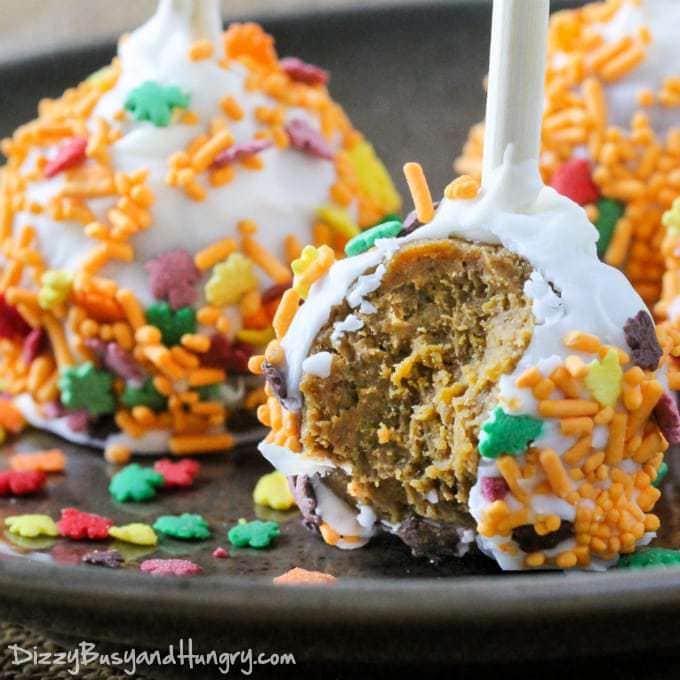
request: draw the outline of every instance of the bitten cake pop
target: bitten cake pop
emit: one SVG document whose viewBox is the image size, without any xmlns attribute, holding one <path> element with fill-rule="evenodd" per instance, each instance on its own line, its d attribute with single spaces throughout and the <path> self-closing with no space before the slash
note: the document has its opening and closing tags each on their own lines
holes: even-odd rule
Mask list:
<svg viewBox="0 0 680 680">
<path fill-rule="evenodd" d="M 598 254 L 608 263 L 621 268 L 649 306 L 656 304 L 655 313 L 664 319 L 669 300 L 677 295 L 680 285 L 676 272 L 665 277 L 668 257 L 675 258 L 660 219 L 680 191 L 680 62 L 678 58 L 677 27 L 680 23 L 680 4 L 674 0 L 605 0 L 576 9 L 557 12 L 550 21 L 540 165 L 544 181 L 585 207 L 599 233 Z M 479 177 L 482 153 L 483 125 L 473 127 L 462 155 L 455 163 L 456 171 Z"/>
<path fill-rule="evenodd" d="M 496 0 L 494 7 L 483 187 L 467 175 L 453 181 L 436 207 L 421 168 L 413 163 L 404 167 L 417 212 L 403 224 L 388 221 L 348 242 L 349 258 L 336 262 L 329 248 L 306 248 L 294 264 L 294 287 L 285 293 L 273 323 L 277 335 L 263 356 L 250 359 L 251 369 L 267 376 L 268 403 L 260 407 L 260 419 L 272 429 L 259 449 L 290 480 L 306 523 L 328 543 L 343 548 L 359 548 L 381 529 L 396 534 L 418 554 L 435 559 L 464 553 L 473 541 L 504 569 L 605 568 L 652 539 L 660 523 L 654 512 L 665 449 L 680 436 L 678 412 L 668 393 L 653 322 L 643 302 L 621 272 L 597 260 L 597 233 L 581 207 L 542 183 L 537 165 L 548 1 Z"/>
<path fill-rule="evenodd" d="M 261 385 L 246 374 L 248 358 L 274 336 L 270 322 L 278 300 L 290 284 L 289 264 L 309 241 L 340 252 L 348 239 L 399 208 L 399 198 L 381 162 L 327 92 L 328 72 L 295 57 L 278 59 L 272 38 L 255 24 L 233 24 L 223 35 L 217 0 L 161 0 L 157 14 L 139 30 L 123 38 L 114 62 L 56 100 L 42 100 L 37 119 L 19 128 L 1 147 L 8 161 L 0 171 L 0 242 L 2 250 L 0 325 L 3 389 L 13 394 L 27 421 L 76 441 L 143 452 L 170 451 L 180 453 L 222 449 L 234 443 L 226 423 L 238 408 L 255 409 L 263 397 Z"/>
</svg>

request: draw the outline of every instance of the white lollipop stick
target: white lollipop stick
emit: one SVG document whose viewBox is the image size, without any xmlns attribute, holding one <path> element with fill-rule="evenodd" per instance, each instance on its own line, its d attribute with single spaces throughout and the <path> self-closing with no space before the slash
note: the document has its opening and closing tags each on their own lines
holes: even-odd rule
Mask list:
<svg viewBox="0 0 680 680">
<path fill-rule="evenodd" d="M 550 0 L 493 0 L 492 26 L 482 174 L 483 183 L 488 182 L 495 169 L 501 165 L 508 145 L 512 144 L 514 148 L 513 161 L 538 160 L 540 149 L 540 133 L 544 102 L 544 87 L 549 11 Z"/>
<path fill-rule="evenodd" d="M 173 13 L 180 14 L 189 22 L 191 35 L 193 40 L 207 39 L 213 42 L 217 41 L 222 31 L 222 27 L 219 0 L 160 0 L 158 14 Z"/>
</svg>

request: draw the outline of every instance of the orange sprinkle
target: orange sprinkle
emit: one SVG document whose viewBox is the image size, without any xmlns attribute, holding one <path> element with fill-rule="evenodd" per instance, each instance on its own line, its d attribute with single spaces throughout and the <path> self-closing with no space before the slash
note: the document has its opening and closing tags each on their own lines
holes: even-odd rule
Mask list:
<svg viewBox="0 0 680 680">
<path fill-rule="evenodd" d="M 633 456 L 633 460 L 641 465 L 647 462 L 659 452 L 664 450 L 662 439 L 658 432 L 652 432 L 643 439 L 640 445 L 635 452 Z"/>
<path fill-rule="evenodd" d="M 220 100 L 220 105 L 225 114 L 235 121 L 240 121 L 244 116 L 244 111 L 233 96 L 226 96 Z"/>
<path fill-rule="evenodd" d="M 611 407 L 607 406 L 600 411 L 594 416 L 594 420 L 595 424 L 602 425 L 610 423 L 614 415 L 614 411 Z"/>
<path fill-rule="evenodd" d="M 244 253 L 249 257 L 276 283 L 281 284 L 291 281 L 291 274 L 288 268 L 284 265 L 272 254 L 249 234 L 245 234 L 242 238 L 242 248 Z"/>
<path fill-rule="evenodd" d="M 558 567 L 562 569 L 568 569 L 574 567 L 578 563 L 578 559 L 576 555 L 573 551 L 566 551 L 561 553 L 556 557 L 555 562 Z"/>
<path fill-rule="evenodd" d="M 211 435 L 207 434 L 199 435 L 181 435 L 171 437 L 169 441 L 169 448 L 172 454 L 178 455 L 203 453 L 227 450 L 234 446 L 234 438 L 227 433 Z"/>
<path fill-rule="evenodd" d="M 588 434 L 579 439 L 575 444 L 564 453 L 563 458 L 564 462 L 570 465 L 578 464 L 583 457 L 591 450 L 592 442 L 592 436 Z"/>
<path fill-rule="evenodd" d="M 350 188 L 344 183 L 340 181 L 337 181 L 331 186 L 330 195 L 334 202 L 343 207 L 346 207 L 350 205 L 354 197 L 354 195 Z"/>
<path fill-rule="evenodd" d="M 225 335 L 228 335 L 231 327 L 231 324 L 229 320 L 226 316 L 220 316 L 217 320 L 215 325 L 218 331 Z"/>
<path fill-rule="evenodd" d="M 564 399 L 562 400 L 543 400 L 538 402 L 538 412 L 544 417 L 554 417 L 559 418 L 585 416 L 594 416 L 600 409 L 599 404 L 593 401 L 581 399 Z"/>
<path fill-rule="evenodd" d="M 13 470 L 24 471 L 40 471 L 48 473 L 52 473 L 61 472 L 65 469 L 66 459 L 63 452 L 59 449 L 52 449 L 28 454 L 16 454 L 10 457 L 8 461 L 10 466 Z"/>
<path fill-rule="evenodd" d="M 544 553 L 540 552 L 529 553 L 525 558 L 525 566 L 532 568 L 538 568 L 544 565 L 546 560 Z"/>
<path fill-rule="evenodd" d="M 265 360 L 274 365 L 281 365 L 285 360 L 285 354 L 283 349 L 278 340 L 272 340 L 267 346 L 265 353 Z"/>
<path fill-rule="evenodd" d="M 588 475 L 596 470 L 600 466 L 604 463 L 605 457 L 605 453 L 602 451 L 598 451 L 588 457 L 582 467 L 584 474 Z"/>
<path fill-rule="evenodd" d="M 319 530 L 324 541 L 326 544 L 333 546 L 337 545 L 341 538 L 341 536 L 332 529 L 327 523 L 324 522 L 320 525 Z"/>
<path fill-rule="evenodd" d="M 645 524 L 645 530 L 650 532 L 657 531 L 660 527 L 660 521 L 657 515 L 649 514 L 645 516 L 644 526 Z"/>
<path fill-rule="evenodd" d="M 589 220 L 593 223 L 595 223 L 599 217 L 599 210 L 595 204 L 587 204 L 584 209 Z"/>
<path fill-rule="evenodd" d="M 264 161 L 260 155 L 258 154 L 242 158 L 239 162 L 240 166 L 246 169 L 253 171 L 257 171 L 261 170 L 264 166 Z"/>
<path fill-rule="evenodd" d="M 91 251 L 87 258 L 83 262 L 82 266 L 85 272 L 93 274 L 106 265 L 110 257 L 105 244 L 104 243 Z"/>
<path fill-rule="evenodd" d="M 204 335 L 196 334 L 184 334 L 181 339 L 181 344 L 186 348 L 194 352 L 201 353 L 207 352 L 210 347 L 210 338 Z"/>
<path fill-rule="evenodd" d="M 643 61 L 645 57 L 645 50 L 639 46 L 632 46 L 631 48 L 611 59 L 600 69 L 600 74 L 605 81 L 612 81 L 617 80 L 626 75 Z"/>
<path fill-rule="evenodd" d="M 649 486 L 640 493 L 637 500 L 640 508 L 643 512 L 647 512 L 651 511 L 661 495 L 661 493 L 659 489 Z"/>
<path fill-rule="evenodd" d="M 506 517 L 502 519 L 498 522 L 498 533 L 501 535 L 509 535 L 512 530 L 527 523 L 529 519 L 529 512 L 527 508 L 522 508 L 522 509 L 512 512 Z"/>
<path fill-rule="evenodd" d="M 638 385 L 642 383 L 645 378 L 645 375 L 641 368 L 637 366 L 635 366 L 625 371 L 623 378 L 625 382 L 631 385 Z"/>
<path fill-rule="evenodd" d="M 289 234 L 284 237 L 284 249 L 286 261 L 290 266 L 291 262 L 299 257 L 302 250 L 302 245 L 298 237 L 293 234 Z"/>
<path fill-rule="evenodd" d="M 600 340 L 595 336 L 591 334 L 578 331 L 571 331 L 565 336 L 564 341 L 566 347 L 587 353 L 598 353 L 601 351 L 602 347 Z"/>
<path fill-rule="evenodd" d="M 124 432 L 133 438 L 138 439 L 144 435 L 145 431 L 132 417 L 130 413 L 124 410 L 119 410 L 115 416 L 115 422 Z"/>
<path fill-rule="evenodd" d="M 179 120 L 182 124 L 187 125 L 196 125 L 200 120 L 198 116 L 195 112 L 184 110 L 179 115 Z"/>
<path fill-rule="evenodd" d="M 231 165 L 227 165 L 225 166 L 211 171 L 209 175 L 209 181 L 212 187 L 220 187 L 224 186 L 233 180 L 236 174 L 235 168 Z"/>
<path fill-rule="evenodd" d="M 588 417 L 571 417 L 560 420 L 560 428 L 563 435 L 582 435 L 591 433 L 593 429 L 594 425 L 593 419 Z"/>
<path fill-rule="evenodd" d="M 152 345 L 144 347 L 144 354 L 153 364 L 170 378 L 174 380 L 178 380 L 184 378 L 184 369 L 174 361 L 170 351 L 166 348 L 159 345 Z"/>
<path fill-rule="evenodd" d="M 290 145 L 290 139 L 283 125 L 277 124 L 270 128 L 272 137 L 277 148 L 282 149 L 287 149 Z M 340 205 L 345 205 L 340 198 Z M 331 194 L 333 191 L 333 186 L 331 189 Z M 352 195 L 349 199 L 351 203 Z"/>
<path fill-rule="evenodd" d="M 535 398 L 541 400 L 546 400 L 555 389 L 555 385 L 551 379 L 542 378 L 534 387 L 532 391 Z"/>
<path fill-rule="evenodd" d="M 195 153 L 192 160 L 192 165 L 195 171 L 200 173 L 206 170 L 220 152 L 226 149 L 233 144 L 235 140 L 233 134 L 226 128 L 219 131 L 204 143 Z"/>
<path fill-rule="evenodd" d="M 565 367 L 561 366 L 554 370 L 550 377 L 555 384 L 567 397 L 574 398 L 579 398 L 581 394 L 581 388 L 580 384 Z"/>
<path fill-rule="evenodd" d="M 130 217 L 137 225 L 141 229 L 146 229 L 151 226 L 151 213 L 145 209 L 153 203 L 153 195 L 148 187 L 143 185 L 137 185 L 130 193 L 138 197 L 137 200 L 123 196 L 117 204 L 118 209 Z M 138 204 L 138 201 L 142 201 L 142 205 Z"/>
<path fill-rule="evenodd" d="M 27 386 L 30 392 L 35 394 L 46 382 L 55 370 L 55 364 L 51 357 L 43 355 L 35 359 L 31 364 L 28 375 Z"/>
<path fill-rule="evenodd" d="M 17 306 L 17 310 L 26 322 L 33 328 L 38 328 L 41 324 L 39 312 L 32 307 L 20 303 Z M 54 314 L 59 314 L 60 319 L 62 315 L 60 311 L 64 308 L 61 305 L 54 309 Z"/>
<path fill-rule="evenodd" d="M 650 380 L 642 383 L 641 388 L 643 397 L 642 402 L 639 408 L 630 414 L 626 432 L 626 438 L 628 439 L 637 433 L 638 429 L 647 421 L 650 416 L 652 411 L 663 394 L 663 386 L 656 380 Z"/>
<path fill-rule="evenodd" d="M 633 411 L 639 408 L 642 403 L 642 393 L 641 386 L 638 384 L 634 385 L 624 384 L 623 389 L 623 401 L 625 406 L 629 411 Z"/>
<path fill-rule="evenodd" d="M 196 61 L 208 59 L 213 56 L 214 48 L 213 43 L 206 39 L 194 41 L 191 45 L 188 52 L 188 56 L 191 61 Z"/>
<path fill-rule="evenodd" d="M 444 193 L 446 198 L 454 200 L 457 199 L 472 199 L 476 197 L 480 188 L 480 184 L 478 180 L 468 175 L 462 175 L 451 182 L 445 189 Z"/>
<path fill-rule="evenodd" d="M 123 322 L 117 322 L 113 324 L 113 334 L 116 341 L 123 349 L 130 351 L 134 344 L 134 339 L 129 325 Z"/>
<path fill-rule="evenodd" d="M 80 325 L 79 331 L 81 335 L 87 338 L 99 337 L 100 331 L 99 324 L 91 319 L 85 319 Z"/>
<path fill-rule="evenodd" d="M 135 335 L 135 338 L 137 342 L 143 345 L 156 345 L 160 344 L 162 336 L 160 330 L 154 326 L 148 325 L 144 325 L 137 328 Z"/>
<path fill-rule="evenodd" d="M 635 435 L 628 440 L 627 445 L 627 451 L 631 454 L 635 453 L 640 446 L 642 442 L 642 437 L 639 435 Z"/>
<path fill-rule="evenodd" d="M 250 372 L 256 375 L 262 375 L 264 371 L 263 366 L 264 360 L 265 362 L 265 357 L 260 355 L 254 355 L 249 358 L 248 363 L 248 368 Z"/>
<path fill-rule="evenodd" d="M 569 475 L 571 479 L 575 481 L 579 481 L 583 480 L 585 476 L 580 468 L 571 468 L 569 471 Z"/>
<path fill-rule="evenodd" d="M 225 405 L 219 402 L 211 402 L 205 401 L 191 404 L 191 409 L 192 413 L 208 416 L 218 416 L 222 419 L 225 413 Z"/>
<path fill-rule="evenodd" d="M 605 261 L 612 266 L 620 267 L 625 261 L 631 239 L 633 235 L 633 223 L 629 220 L 622 218 L 619 222 L 605 254 Z"/>
<path fill-rule="evenodd" d="M 23 288 L 12 287 L 5 290 L 5 298 L 8 303 L 15 306 L 22 304 L 31 308 L 37 313 L 39 309 L 38 297 L 36 293 Z"/>
<path fill-rule="evenodd" d="M 205 270 L 226 259 L 229 255 L 237 250 L 238 246 L 235 240 L 231 238 L 226 238 L 211 245 L 197 253 L 194 259 L 196 267 L 201 270 Z"/>
<path fill-rule="evenodd" d="M 204 306 L 198 310 L 197 314 L 197 318 L 200 324 L 209 326 L 213 326 L 215 324 L 221 313 L 219 308 L 210 306 Z"/>
<path fill-rule="evenodd" d="M 198 368 L 189 372 L 189 382 L 190 386 L 194 387 L 210 385 L 224 382 L 226 375 L 224 371 L 220 369 L 204 368 Z"/>
<path fill-rule="evenodd" d="M 182 347 L 178 346 L 173 346 L 170 350 L 173 359 L 181 366 L 185 368 L 192 369 L 197 368 L 200 363 L 199 359 L 193 354 Z"/>
<path fill-rule="evenodd" d="M 42 319 L 44 327 L 47 333 L 59 367 L 62 368 L 73 365 L 75 363 L 66 340 L 61 323 L 54 317 L 49 314 L 45 314 Z"/>
<path fill-rule="evenodd" d="M 606 449 L 606 460 L 607 464 L 611 465 L 619 463 L 623 457 L 628 417 L 627 413 L 616 413 L 612 418 L 609 429 L 609 437 Z"/>
<path fill-rule="evenodd" d="M 257 417 L 260 423 L 267 427 L 271 427 L 271 414 L 269 408 L 267 404 L 261 403 L 257 408 Z"/>
<path fill-rule="evenodd" d="M 238 232 L 242 235 L 248 234 L 253 235 L 257 232 L 259 227 L 256 222 L 250 219 L 245 219 L 237 221 L 237 228 Z"/>
<path fill-rule="evenodd" d="M 404 165 L 403 170 L 412 198 L 415 207 L 418 220 L 422 223 L 427 223 L 431 221 L 434 215 L 434 208 L 430 190 L 424 173 L 421 164 L 410 162 Z"/>
<path fill-rule="evenodd" d="M 171 396 L 173 393 L 173 387 L 172 382 L 165 377 L 160 375 L 154 377 L 153 382 L 154 386 L 159 392 L 165 396 Z"/>
<path fill-rule="evenodd" d="M 513 494 L 519 502 L 524 503 L 528 502 L 528 497 L 526 493 L 519 484 L 519 480 L 521 477 L 521 472 L 516 461 L 512 456 L 504 455 L 497 458 L 497 466 L 500 472 L 507 484 Z"/>
<path fill-rule="evenodd" d="M 590 69 L 596 71 L 608 63 L 618 55 L 630 49 L 633 45 L 633 39 L 627 35 L 618 40 L 611 42 L 605 44 L 594 52 L 590 57 L 589 62 Z"/>
<path fill-rule="evenodd" d="M 4 398 L 0 398 L 0 426 L 15 434 L 21 432 L 25 426 L 25 420 L 21 412 L 13 403 L 10 399 Z"/>
<path fill-rule="evenodd" d="M 155 201 L 154 195 L 150 188 L 145 185 L 139 184 L 134 186 L 130 190 L 130 198 L 139 206 L 143 208 L 148 208 L 152 206 Z"/>
<path fill-rule="evenodd" d="M 55 401 L 59 395 L 58 379 L 59 375 L 58 371 L 55 370 L 53 374 L 37 392 L 37 402 L 44 403 L 51 401 Z"/>
<path fill-rule="evenodd" d="M 272 430 L 276 431 L 280 430 L 282 426 L 283 412 L 282 406 L 276 398 L 270 397 L 267 402 L 270 414 Z"/>
<path fill-rule="evenodd" d="M 23 265 L 16 260 L 9 263 L 4 272 L 0 281 L 0 289 L 5 290 L 9 287 L 18 284 L 22 274 L 23 269 Z"/>
<path fill-rule="evenodd" d="M 129 448 L 118 444 L 114 444 L 106 447 L 104 454 L 104 457 L 107 462 L 117 465 L 124 465 L 129 462 L 132 456 L 132 450 Z"/>
<path fill-rule="evenodd" d="M 115 299 L 115 294 L 109 291 L 101 292 L 92 289 L 90 290 L 74 290 L 73 296 L 77 304 L 83 308 L 93 320 L 101 322 L 113 322 L 121 320 L 125 317 L 124 311 Z"/>
<path fill-rule="evenodd" d="M 156 423 L 155 413 L 148 407 L 139 405 L 134 407 L 133 407 L 131 412 L 134 419 L 138 421 L 140 425 L 146 428 L 153 428 Z"/>
<path fill-rule="evenodd" d="M 562 462 L 556 452 L 552 449 L 543 449 L 539 455 L 539 460 L 546 474 L 549 483 L 555 494 L 563 498 L 567 496 L 572 490 L 571 482 Z"/>
<path fill-rule="evenodd" d="M 515 385 L 519 388 L 532 388 L 536 386 L 542 378 L 542 374 L 537 367 L 531 367 L 523 372 L 516 380 Z"/>
<path fill-rule="evenodd" d="M 330 585 L 336 582 L 337 578 L 327 573 L 316 571 L 310 571 L 296 567 L 283 574 L 274 578 L 273 583 L 277 585 Z"/>
<path fill-rule="evenodd" d="M 278 340 L 284 337 L 298 309 L 301 297 L 294 289 L 290 288 L 283 295 L 280 303 L 275 315 L 272 324 Z"/>
<path fill-rule="evenodd" d="M 134 259 L 134 250 L 129 244 L 123 243 L 107 242 L 104 246 L 107 255 L 109 259 L 116 259 L 127 262 L 132 262 Z"/>
</svg>

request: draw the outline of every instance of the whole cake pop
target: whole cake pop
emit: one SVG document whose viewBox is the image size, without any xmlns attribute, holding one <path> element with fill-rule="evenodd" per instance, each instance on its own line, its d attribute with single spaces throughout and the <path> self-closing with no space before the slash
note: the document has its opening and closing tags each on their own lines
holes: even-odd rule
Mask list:
<svg viewBox="0 0 680 680">
<path fill-rule="evenodd" d="M 621 268 L 648 305 L 656 304 L 655 313 L 664 319 L 669 301 L 680 292 L 680 281 L 676 272 L 664 277 L 667 269 L 677 270 L 676 236 L 668 237 L 660 219 L 680 192 L 678 173 L 680 165 L 680 61 L 677 56 L 677 26 L 680 22 L 680 4 L 674 0 L 607 0 L 555 13 L 550 22 L 540 165 L 543 178 L 550 185 L 583 206 L 599 231 L 598 254 L 608 263 Z M 479 177 L 482 152 L 483 125 L 473 127 L 462 155 L 455 163 L 456 171 Z"/>
<path fill-rule="evenodd" d="M 642 300 L 619 271 L 597 260 L 597 234 L 581 207 L 542 183 L 537 164 L 548 2 L 496 0 L 494 7 L 483 187 L 467 175 L 453 181 L 436 208 L 420 166 L 408 163 L 405 169 L 417 212 L 404 223 L 386 222 L 349 241 L 346 260 L 334 262 L 330 250 L 307 248 L 293 265 L 295 286 L 285 293 L 273 324 L 277 335 L 263 356 L 251 358 L 251 369 L 267 376 L 268 401 L 258 414 L 271 431 L 259 449 L 290 480 L 306 523 L 328 543 L 343 548 L 359 548 L 381 528 L 397 535 L 417 554 L 435 559 L 464 553 L 473 541 L 505 569 L 604 568 L 652 539 L 660 523 L 654 509 L 665 449 L 680 436 L 678 411 L 667 391 L 653 322 Z"/>
<path fill-rule="evenodd" d="M 217 0 L 161 0 L 157 13 L 147 24 L 121 40 L 117 59 L 57 100 L 42 100 L 37 119 L 19 128 L 1 147 L 8 163 L 0 170 L 0 246 L 3 254 L 0 307 L 1 369 L 4 386 L 30 422 L 76 441 L 139 451 L 194 452 L 227 448 L 234 441 L 225 424 L 239 408 L 254 410 L 263 397 L 260 383 L 247 376 L 247 359 L 273 336 L 271 321 L 278 300 L 291 283 L 288 265 L 310 241 L 340 252 L 346 241 L 399 208 L 400 201 L 381 162 L 327 92 L 328 72 L 297 58 L 278 59 L 272 38 L 255 24 L 233 24 L 223 35 Z"/>
</svg>

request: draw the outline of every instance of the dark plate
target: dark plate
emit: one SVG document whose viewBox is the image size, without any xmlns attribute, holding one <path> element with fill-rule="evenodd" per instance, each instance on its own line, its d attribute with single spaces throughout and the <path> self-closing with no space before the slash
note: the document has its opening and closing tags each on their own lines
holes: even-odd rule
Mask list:
<svg viewBox="0 0 680 680">
<path fill-rule="evenodd" d="M 490 562 L 478 556 L 436 567 L 410 558 L 398 541 L 383 536 L 361 551 L 342 552 L 324 545 L 301 529 L 296 513 L 284 515 L 254 509 L 250 495 L 255 480 L 267 468 L 252 447 L 206 459 L 196 490 L 163 495 L 154 503 L 118 505 L 105 490 L 113 471 L 96 452 L 63 443 L 46 434 L 27 433 L 15 446 L 22 451 L 60 445 L 69 453 L 67 474 L 52 478 L 46 496 L 0 504 L 0 516 L 41 511 L 57 516 L 60 508 L 70 505 L 111 516 L 118 522 L 152 521 L 160 514 L 193 511 L 206 515 L 215 532 L 215 540 L 193 545 L 164 540 L 154 554 L 160 557 L 185 555 L 204 565 L 206 575 L 190 580 L 154 579 L 135 570 L 144 552 L 127 549 L 128 567 L 118 572 L 77 565 L 80 557 L 91 545 L 61 541 L 13 543 L 6 535 L 0 545 L 0 617 L 40 626 L 56 638 L 98 640 L 119 644 L 157 646 L 193 636 L 195 645 L 224 650 L 247 648 L 294 652 L 299 661 L 483 661 L 593 654 L 675 646 L 680 616 L 680 571 L 633 573 L 500 575 Z M 276 36 L 281 54 L 298 54 L 335 72 L 332 89 L 357 124 L 374 142 L 397 178 L 403 161 L 418 159 L 426 166 L 435 194 L 452 178 L 451 161 L 464 140 L 467 128 L 481 117 L 484 108 L 481 81 L 486 68 L 490 4 L 452 2 L 386 11 L 366 10 L 264 22 Z M 31 118 L 39 96 L 56 95 L 107 61 L 114 51 L 111 45 L 16 64 L 0 71 L 0 135 Z M 235 550 L 227 561 L 211 558 L 213 547 L 226 544 L 226 531 L 240 517 L 272 517 L 283 522 L 279 544 L 269 551 Z M 271 578 L 294 566 L 328 571 L 342 578 L 336 586 L 322 590 L 272 587 Z M 678 545 L 678 479 L 669 478 L 661 511 L 665 523 L 660 545 Z"/>
</svg>

